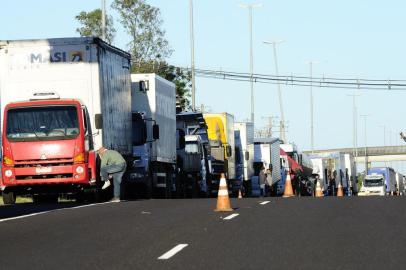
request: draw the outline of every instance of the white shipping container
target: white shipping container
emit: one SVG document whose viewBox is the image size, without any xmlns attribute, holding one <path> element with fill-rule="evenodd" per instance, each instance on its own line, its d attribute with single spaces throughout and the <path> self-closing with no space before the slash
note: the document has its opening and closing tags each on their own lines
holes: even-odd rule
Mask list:
<svg viewBox="0 0 406 270">
<path fill-rule="evenodd" d="M 272 164 L 272 179 L 274 183 L 281 180 L 281 175 L 280 152 L 280 143 L 279 138 L 270 138 L 264 139 L 260 138 L 256 138 L 254 146 L 254 162 L 263 162 L 266 169 Z"/>
<path fill-rule="evenodd" d="M 160 138 L 157 140 L 152 142 L 151 160 L 154 161 L 168 163 L 176 163 L 176 102 L 175 85 L 155 74 L 131 74 L 132 88 L 132 103 L 131 107 L 133 112 L 141 112 L 145 113 L 147 119 L 155 120 L 159 127 Z M 148 140 L 152 141 L 152 128 L 153 122 L 147 122 Z M 146 82 L 146 86 L 147 88 L 145 92 L 140 89 L 140 82 L 142 81 Z"/>
<path fill-rule="evenodd" d="M 131 134 L 131 109 L 130 54 L 111 46 L 97 38 L 65 38 L 34 40 L 0 41 L 0 94 L 2 123 L 4 107 L 11 102 L 29 100 L 35 92 L 56 92 L 61 98 L 74 99 L 79 99 L 88 109 L 93 130 L 96 149 L 102 145 L 119 151 L 123 154 L 131 154 L 132 147 Z M 98 132 L 94 129 L 95 125 L 94 115 L 102 113 L 103 119 L 103 129 Z"/>
<path fill-rule="evenodd" d="M 403 180 L 403 175 L 397 172 L 396 173 L 396 181 L 397 185 L 398 195 L 404 195 L 405 188 Z"/>
<path fill-rule="evenodd" d="M 245 180 L 251 179 L 254 173 L 253 165 L 254 155 L 254 148 L 253 144 L 254 134 L 254 128 L 253 123 L 249 122 L 234 122 L 234 128 L 235 132 L 239 131 L 239 139 L 242 147 L 243 171 Z M 248 156 L 248 161 L 247 159 Z"/>
<path fill-rule="evenodd" d="M 316 174 L 319 175 L 319 179 L 322 190 L 326 190 L 328 186 L 328 180 L 326 179 L 325 170 L 327 166 L 326 163 L 326 161 L 321 158 L 311 158 L 311 161 L 313 165 L 313 170 L 312 174 Z"/>
</svg>

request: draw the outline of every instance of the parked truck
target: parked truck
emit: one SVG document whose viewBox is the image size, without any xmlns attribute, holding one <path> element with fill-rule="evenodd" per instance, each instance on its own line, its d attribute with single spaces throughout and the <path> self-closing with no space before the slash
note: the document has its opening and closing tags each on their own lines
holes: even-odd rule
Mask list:
<svg viewBox="0 0 406 270">
<path fill-rule="evenodd" d="M 288 174 L 289 174 L 291 179 L 293 188 L 297 196 L 305 195 L 308 196 L 313 194 L 315 186 L 315 180 L 312 176 L 313 169 L 313 165 L 309 157 L 304 153 L 298 150 L 297 146 L 292 143 L 286 143 L 280 145 L 281 162 L 283 165 L 283 170 Z M 280 189 L 284 189 L 284 185 L 279 187 Z"/>
<path fill-rule="evenodd" d="M 281 188 L 282 183 L 284 185 L 281 172 L 280 145 L 280 138 L 254 138 L 254 175 L 252 183 L 252 196 L 259 196 L 260 192 L 259 187 L 259 174 L 262 167 L 264 167 L 267 171 L 271 172 L 272 178 L 272 183 L 269 183 L 271 190 L 271 195 L 279 195 L 283 194 L 283 188 Z"/>
<path fill-rule="evenodd" d="M 254 162 L 254 126 L 252 122 L 234 122 L 235 148 L 235 156 L 236 178 L 244 191 L 244 195 L 249 196 L 252 184 L 251 180 L 254 173 L 253 160 Z"/>
<path fill-rule="evenodd" d="M 221 173 L 224 173 L 230 190 L 236 196 L 240 187 L 240 186 L 236 180 L 235 169 L 235 159 L 234 126 L 234 116 L 227 113 L 205 113 L 203 115 L 208 127 L 208 133 L 212 163 L 212 177 L 208 186 L 212 196 L 217 194 Z"/>
<path fill-rule="evenodd" d="M 207 126 L 202 114 L 199 112 L 181 112 L 176 115 L 177 135 L 178 139 L 177 150 L 177 164 L 178 172 L 176 180 L 176 189 L 178 197 L 199 197 L 197 196 L 207 197 L 210 193 L 207 187 L 207 183 L 210 183 L 211 171 L 210 148 L 207 130 Z"/>
<path fill-rule="evenodd" d="M 55 200 L 60 193 L 69 193 L 80 194 L 98 187 L 95 149 L 102 146 L 119 151 L 126 158 L 131 156 L 132 148 L 130 59 L 129 54 L 110 45 L 97 38 L 59 38 L 57 39 L 0 41 L 0 79 L 2 143 L 2 179 L 0 187 L 3 192 L 3 200 L 5 204 L 14 204 L 17 194 L 32 194 L 35 201 L 45 198 Z"/>
<path fill-rule="evenodd" d="M 136 184 L 136 188 L 140 189 L 145 191 L 147 197 L 155 196 L 160 197 L 170 198 L 175 191 L 176 143 L 176 98 L 175 85 L 155 74 L 131 74 L 131 99 L 133 147 L 132 149 L 133 163 L 128 167 L 129 180 Z"/>
<path fill-rule="evenodd" d="M 402 196 L 405 195 L 405 188 L 404 181 L 404 177 L 401 173 L 397 172 L 396 173 L 396 179 L 397 189 L 396 193 L 398 196 Z"/>
<path fill-rule="evenodd" d="M 369 169 L 368 168 L 368 172 L 364 179 L 362 186 L 358 195 L 361 196 L 367 196 L 376 195 L 380 196 L 391 195 L 396 191 L 396 174 L 393 168 L 387 167 L 374 167 Z"/>
</svg>

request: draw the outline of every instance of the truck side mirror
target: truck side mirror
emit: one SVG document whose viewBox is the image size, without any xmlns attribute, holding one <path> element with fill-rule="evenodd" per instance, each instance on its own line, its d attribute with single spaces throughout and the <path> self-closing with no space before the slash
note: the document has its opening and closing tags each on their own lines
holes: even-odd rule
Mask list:
<svg viewBox="0 0 406 270">
<path fill-rule="evenodd" d="M 159 126 L 158 124 L 154 124 L 153 127 L 153 138 L 154 140 L 158 140 L 159 138 Z"/>
<path fill-rule="evenodd" d="M 231 157 L 232 155 L 232 147 L 229 145 L 226 146 L 226 151 L 227 157 Z"/>
<path fill-rule="evenodd" d="M 96 114 L 95 117 L 95 125 L 96 129 L 103 129 L 103 121 L 102 114 Z"/>
<path fill-rule="evenodd" d="M 245 160 L 248 161 L 250 157 L 249 156 L 249 152 L 247 151 L 245 151 Z"/>
</svg>

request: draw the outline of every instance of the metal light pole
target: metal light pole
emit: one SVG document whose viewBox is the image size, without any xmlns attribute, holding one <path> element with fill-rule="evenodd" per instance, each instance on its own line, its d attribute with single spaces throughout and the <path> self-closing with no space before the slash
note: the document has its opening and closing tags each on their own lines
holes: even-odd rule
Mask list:
<svg viewBox="0 0 406 270">
<path fill-rule="evenodd" d="M 383 134 L 384 136 L 383 135 L 384 141 L 384 145 L 382 146 L 386 147 L 386 126 L 384 125 L 380 125 L 380 127 L 383 127 L 383 132 L 384 130 Z M 385 167 L 387 167 L 387 163 L 385 160 Z"/>
<path fill-rule="evenodd" d="M 354 157 L 357 157 L 358 155 L 358 148 L 357 141 L 358 137 L 357 124 L 357 120 L 358 116 L 357 115 L 356 98 L 357 96 L 361 96 L 362 95 L 356 94 L 348 95 L 353 97 L 353 153 Z"/>
<path fill-rule="evenodd" d="M 321 62 L 315 61 L 308 61 L 308 63 L 310 67 L 310 114 L 311 122 L 310 126 L 311 134 L 311 152 L 314 153 L 314 115 L 313 96 L 313 92 L 312 88 L 313 82 L 313 64 L 317 64 Z"/>
<path fill-rule="evenodd" d="M 253 42 L 252 23 L 252 18 L 253 8 L 257 8 L 262 7 L 262 4 L 240 4 L 239 6 L 242 8 L 247 8 L 249 11 L 249 22 L 250 42 L 250 75 L 251 95 L 251 122 L 254 123 L 254 95 L 253 76 Z"/>
<path fill-rule="evenodd" d="M 279 80 L 277 81 L 278 91 L 279 101 L 281 117 L 280 122 L 280 139 L 286 143 L 285 123 L 283 104 L 282 98 L 281 87 Z M 279 76 L 278 65 L 277 55 L 276 46 L 281 43 L 285 41 L 283 40 L 277 40 L 275 41 L 270 41 L 272 42 L 264 41 L 263 42 L 264 44 L 273 45 L 273 50 L 276 76 L 278 77 Z"/>
<path fill-rule="evenodd" d="M 364 118 L 364 132 L 365 148 L 365 175 L 367 175 L 368 171 L 367 172 L 368 168 L 368 164 L 367 149 L 367 117 L 371 115 L 368 114 L 364 115 L 359 115 Z"/>
<path fill-rule="evenodd" d="M 101 1 L 102 9 L 102 19 L 101 17 L 102 23 L 102 40 L 105 41 L 106 39 L 106 4 L 105 0 L 101 0 L 102 2 Z"/>
<path fill-rule="evenodd" d="M 193 12 L 193 0 L 189 0 L 190 12 L 190 36 L 191 56 L 191 66 L 192 94 L 192 111 L 194 111 L 196 110 L 195 95 L 195 69 L 194 50 L 194 31 Z"/>
</svg>

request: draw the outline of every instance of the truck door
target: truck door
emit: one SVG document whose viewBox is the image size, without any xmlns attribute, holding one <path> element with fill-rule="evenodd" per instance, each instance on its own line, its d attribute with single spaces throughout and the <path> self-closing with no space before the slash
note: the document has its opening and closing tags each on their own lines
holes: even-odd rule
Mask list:
<svg viewBox="0 0 406 270">
<path fill-rule="evenodd" d="M 90 119 L 90 117 L 87 109 L 86 106 L 82 106 L 82 110 L 84 122 L 84 129 L 85 147 L 85 151 L 87 152 L 90 150 L 94 150 L 94 144 Z"/>
</svg>

